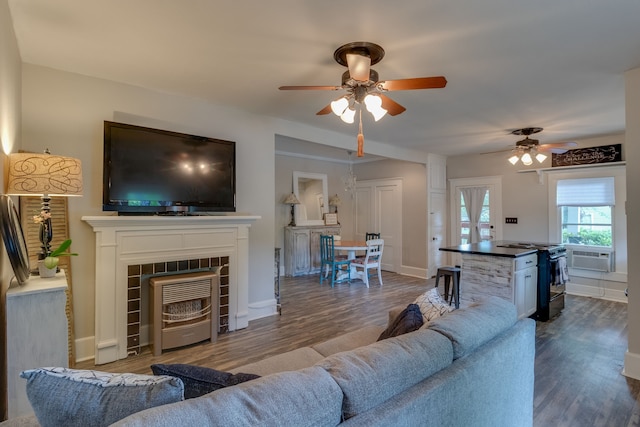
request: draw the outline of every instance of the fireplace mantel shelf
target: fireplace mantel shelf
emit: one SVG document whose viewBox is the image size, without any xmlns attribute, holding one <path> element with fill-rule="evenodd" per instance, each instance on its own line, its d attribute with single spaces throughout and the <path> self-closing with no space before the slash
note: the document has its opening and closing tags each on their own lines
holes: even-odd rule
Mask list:
<svg viewBox="0 0 640 427">
<path fill-rule="evenodd" d="M 212 224 L 250 224 L 262 218 L 260 216 L 242 215 L 199 215 L 177 216 L 129 216 L 104 215 L 100 216 L 83 216 L 82 220 L 86 222 L 94 228 L 122 227 L 171 226 L 181 226 Z"/>
</svg>

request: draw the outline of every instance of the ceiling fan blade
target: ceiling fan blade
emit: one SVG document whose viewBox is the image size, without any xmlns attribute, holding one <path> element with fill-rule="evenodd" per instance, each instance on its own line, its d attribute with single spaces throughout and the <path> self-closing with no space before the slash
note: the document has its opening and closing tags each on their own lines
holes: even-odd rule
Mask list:
<svg viewBox="0 0 640 427">
<path fill-rule="evenodd" d="M 280 89 L 278 90 L 339 90 L 343 88 L 340 86 L 282 86 L 278 88 Z"/>
<path fill-rule="evenodd" d="M 447 82 L 446 78 L 442 76 L 436 76 L 434 77 L 426 77 L 383 81 L 379 83 L 384 90 L 392 91 L 405 90 L 423 89 L 442 88 L 446 86 Z"/>
<path fill-rule="evenodd" d="M 321 110 L 316 113 L 316 115 L 324 115 L 328 114 L 332 112 L 331 105 L 332 104 L 329 104 L 326 106 Z"/>
<path fill-rule="evenodd" d="M 400 114 L 406 110 L 406 108 L 396 102 L 387 96 L 383 94 L 378 94 L 382 100 L 382 108 L 386 109 L 389 115 L 394 116 Z"/>
<path fill-rule="evenodd" d="M 558 154 L 562 154 L 566 152 L 571 148 L 577 146 L 577 142 L 563 142 L 559 143 L 553 143 L 541 144 L 537 147 L 538 151 L 547 152 Z"/>
<path fill-rule="evenodd" d="M 510 152 L 515 150 L 512 148 L 506 148 L 506 149 L 494 151 L 488 152 L 486 152 L 478 153 L 482 155 L 492 154 Z"/>
<path fill-rule="evenodd" d="M 371 60 L 372 59 L 368 56 L 361 55 L 357 54 L 349 53 L 346 56 L 350 77 L 351 76 L 354 80 L 367 82 L 369 80 Z"/>
</svg>

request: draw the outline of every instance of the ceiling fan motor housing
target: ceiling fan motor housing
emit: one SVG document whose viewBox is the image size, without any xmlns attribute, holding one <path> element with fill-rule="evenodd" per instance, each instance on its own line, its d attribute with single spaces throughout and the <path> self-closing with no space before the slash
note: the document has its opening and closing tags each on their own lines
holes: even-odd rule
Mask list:
<svg viewBox="0 0 640 427">
<path fill-rule="evenodd" d="M 354 87 L 358 85 L 370 86 L 378 82 L 379 77 L 377 72 L 370 68 L 369 76 L 369 80 L 366 82 L 358 81 L 352 78 L 349 71 L 345 71 L 342 76 L 342 86 L 346 88 L 349 87 Z"/>
</svg>

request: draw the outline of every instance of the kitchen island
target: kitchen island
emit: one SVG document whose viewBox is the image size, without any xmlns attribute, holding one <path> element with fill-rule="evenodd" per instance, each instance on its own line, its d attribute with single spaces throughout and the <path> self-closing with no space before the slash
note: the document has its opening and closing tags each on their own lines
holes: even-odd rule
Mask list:
<svg viewBox="0 0 640 427">
<path fill-rule="evenodd" d="M 501 241 L 484 241 L 479 243 L 459 245 L 451 247 L 439 248 L 443 251 L 460 253 L 462 258 L 460 284 L 460 295 L 472 298 L 478 296 L 494 295 L 510 301 L 516 305 L 519 318 L 527 317 L 535 313 L 537 309 L 537 249 L 517 242 Z"/>
</svg>

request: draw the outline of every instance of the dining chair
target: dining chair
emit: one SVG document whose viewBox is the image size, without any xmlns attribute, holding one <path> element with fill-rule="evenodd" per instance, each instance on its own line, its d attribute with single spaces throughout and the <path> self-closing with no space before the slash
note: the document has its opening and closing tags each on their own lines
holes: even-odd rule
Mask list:
<svg viewBox="0 0 640 427">
<path fill-rule="evenodd" d="M 321 257 L 320 280 L 320 284 L 322 284 L 324 279 L 328 277 L 329 272 L 331 272 L 331 287 L 334 287 L 334 283 L 337 283 L 347 281 L 350 283 L 351 279 L 351 261 L 335 255 L 334 244 L 334 235 L 320 235 L 320 253 Z M 337 273 L 344 273 L 343 279 L 337 279 Z"/>
<path fill-rule="evenodd" d="M 354 268 L 358 273 L 358 269 L 362 269 L 362 279 L 367 287 L 369 287 L 369 278 L 368 271 L 371 269 L 377 269 L 378 279 L 381 286 L 383 285 L 381 271 L 381 262 L 384 245 L 384 239 L 373 239 L 367 241 L 367 250 L 364 258 L 357 258 L 351 261 Z"/>
<path fill-rule="evenodd" d="M 380 239 L 381 237 L 381 233 L 367 232 L 365 234 L 365 241 L 368 241 L 374 239 Z M 364 260 L 365 255 L 357 255 L 356 258 L 363 258 Z"/>
<path fill-rule="evenodd" d="M 380 239 L 381 237 L 381 233 L 374 233 L 366 232 L 365 237 L 365 241 L 371 240 L 374 239 Z"/>
</svg>

